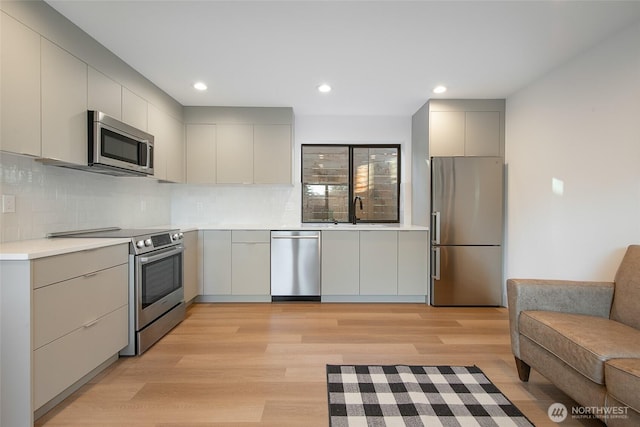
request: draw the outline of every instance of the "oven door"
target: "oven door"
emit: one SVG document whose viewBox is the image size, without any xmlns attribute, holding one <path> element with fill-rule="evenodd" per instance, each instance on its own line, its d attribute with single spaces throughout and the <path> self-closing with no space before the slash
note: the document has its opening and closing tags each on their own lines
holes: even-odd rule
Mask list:
<svg viewBox="0 0 640 427">
<path fill-rule="evenodd" d="M 184 248 L 181 244 L 170 248 L 144 255 L 135 256 L 135 287 L 136 293 L 135 297 L 136 311 L 136 330 L 139 331 L 184 300 L 183 279 L 183 256 Z"/>
</svg>

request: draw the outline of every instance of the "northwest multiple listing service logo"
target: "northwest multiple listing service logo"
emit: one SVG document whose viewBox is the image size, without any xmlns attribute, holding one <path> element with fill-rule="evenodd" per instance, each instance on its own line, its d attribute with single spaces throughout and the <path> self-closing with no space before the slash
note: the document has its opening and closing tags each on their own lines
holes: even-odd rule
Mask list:
<svg viewBox="0 0 640 427">
<path fill-rule="evenodd" d="M 603 419 L 607 420 L 614 419 L 627 419 L 628 417 L 627 412 L 629 407 L 625 406 L 588 407 L 582 406 L 572 406 L 570 412 L 564 404 L 557 402 L 550 405 L 548 409 L 547 414 L 550 420 L 556 423 L 562 423 L 570 415 L 572 419 Z"/>
</svg>

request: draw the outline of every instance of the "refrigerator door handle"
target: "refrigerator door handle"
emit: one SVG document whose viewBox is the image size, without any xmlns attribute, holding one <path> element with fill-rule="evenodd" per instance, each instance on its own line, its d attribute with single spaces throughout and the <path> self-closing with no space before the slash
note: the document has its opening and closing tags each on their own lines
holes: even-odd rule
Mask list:
<svg viewBox="0 0 640 427">
<path fill-rule="evenodd" d="M 432 276 L 433 280 L 440 280 L 440 248 L 438 247 L 434 247 L 433 249 L 432 247 L 433 255 L 433 264 L 432 262 L 433 269 Z"/>
<path fill-rule="evenodd" d="M 440 238 L 441 240 L 440 231 L 440 226 L 441 222 L 440 217 L 440 213 L 441 212 L 437 211 L 436 212 L 432 212 L 432 226 L 433 232 L 432 237 L 433 235 L 432 243 L 435 244 L 440 244 Z"/>
</svg>

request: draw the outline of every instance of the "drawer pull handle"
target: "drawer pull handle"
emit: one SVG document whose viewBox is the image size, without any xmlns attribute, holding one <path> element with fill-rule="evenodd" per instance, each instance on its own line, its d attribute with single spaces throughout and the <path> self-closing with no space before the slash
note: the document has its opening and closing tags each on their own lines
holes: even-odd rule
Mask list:
<svg viewBox="0 0 640 427">
<path fill-rule="evenodd" d="M 98 323 L 100 319 L 95 319 L 83 325 L 84 328 L 89 328 L 93 326 Z"/>
<path fill-rule="evenodd" d="M 99 273 L 97 272 L 90 272 L 92 273 L 88 273 L 83 276 L 85 278 L 89 278 L 97 275 Z"/>
</svg>

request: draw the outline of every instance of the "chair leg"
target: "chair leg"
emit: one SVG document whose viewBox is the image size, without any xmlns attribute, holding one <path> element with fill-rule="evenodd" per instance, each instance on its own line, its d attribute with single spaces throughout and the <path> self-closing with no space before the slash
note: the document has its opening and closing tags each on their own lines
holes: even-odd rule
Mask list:
<svg viewBox="0 0 640 427">
<path fill-rule="evenodd" d="M 530 374 L 531 367 L 527 364 L 518 358 L 514 356 L 515 360 L 517 369 L 519 377 L 519 379 L 523 382 L 528 382 Z"/>
</svg>

